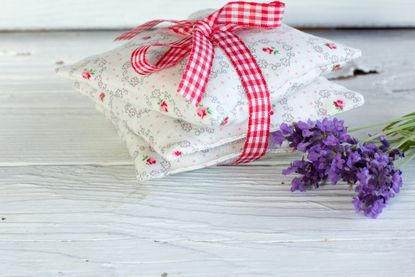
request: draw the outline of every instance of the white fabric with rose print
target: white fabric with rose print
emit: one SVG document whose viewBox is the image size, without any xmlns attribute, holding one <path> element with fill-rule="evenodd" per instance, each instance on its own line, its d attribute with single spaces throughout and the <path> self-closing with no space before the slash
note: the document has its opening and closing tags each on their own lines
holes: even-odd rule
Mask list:
<svg viewBox="0 0 415 277">
<path fill-rule="evenodd" d="M 152 110 L 160 114 L 201 126 L 246 125 L 248 118 L 248 103 L 246 95 L 238 76 L 226 56 L 219 48 L 215 48 L 215 56 L 212 70 L 204 96 L 199 106 L 194 107 L 177 93 L 177 88 L 181 78 L 187 59 L 177 65 L 149 75 L 143 76 L 138 74 L 131 68 L 130 57 L 135 48 L 156 42 L 165 43 L 176 41 L 180 37 L 171 31 L 164 29 L 155 29 L 140 34 L 125 44 L 108 52 L 85 59 L 71 66 L 62 67 L 58 71 L 61 75 L 96 89 L 105 95 L 116 95 L 124 101 L 129 103 L 140 113 L 145 111 Z M 261 69 L 266 80 L 271 94 L 271 101 L 275 106 L 290 89 L 307 84 L 319 76 L 335 71 L 345 66 L 350 62 L 360 56 L 360 51 L 297 30 L 283 24 L 280 28 L 269 30 L 251 29 L 237 32 L 249 48 Z M 150 60 L 158 57 L 163 52 L 159 49 L 150 51 Z"/>
<path fill-rule="evenodd" d="M 216 147 L 245 137 L 247 129 L 247 124 L 230 125 L 226 124 L 216 127 L 202 126 L 191 124 L 186 121 L 169 117 L 152 110 L 139 110 L 117 94 L 103 94 L 98 90 L 89 86 L 85 83 L 79 83 L 75 86 L 83 93 L 88 95 L 93 101 L 99 102 L 108 110 L 125 123 L 130 130 L 141 137 L 159 153 L 164 159 L 173 160 L 181 156 Z M 289 123 L 300 120 L 320 118 L 362 105 L 363 99 L 361 95 L 346 89 L 321 77 L 308 85 L 292 88 L 273 106 L 273 113 L 271 117 L 271 131 L 276 131 L 282 122 Z"/>
<path fill-rule="evenodd" d="M 243 126 L 222 126 L 214 128 L 203 127 L 187 123 L 150 110 L 140 113 L 129 103 L 124 102 L 116 95 L 104 95 L 98 90 L 84 83 L 77 82 L 75 86 L 80 92 L 88 96 L 95 102 L 98 109 L 104 112 L 109 119 L 113 122 L 120 135 L 126 143 L 129 151 L 134 161 L 137 172 L 137 176 L 140 181 L 218 164 L 236 158 L 242 150 L 244 143 L 243 135 L 244 131 Z M 341 86 L 328 81 L 321 76 L 309 84 L 297 89 L 291 89 L 287 97 L 282 97 L 280 101 L 274 106 L 275 112 L 272 117 L 273 129 L 276 130 L 278 125 L 283 121 L 288 123 L 300 120 L 315 119 L 333 115 L 362 105 L 364 101 L 362 96 Z M 284 152 L 288 149 L 276 148 L 271 143 L 269 152 Z"/>
</svg>

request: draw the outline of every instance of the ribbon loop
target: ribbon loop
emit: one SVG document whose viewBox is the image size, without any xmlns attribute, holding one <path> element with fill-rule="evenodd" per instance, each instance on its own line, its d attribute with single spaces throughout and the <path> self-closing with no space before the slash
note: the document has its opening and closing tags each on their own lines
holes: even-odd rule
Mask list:
<svg viewBox="0 0 415 277">
<path fill-rule="evenodd" d="M 140 33 L 154 27 L 164 21 L 176 24 L 167 28 L 172 31 L 185 37 L 179 41 L 167 44 L 158 43 L 138 48 L 131 54 L 131 63 L 133 68 L 138 74 L 146 75 L 177 64 L 189 55 L 185 70 L 178 88 L 178 93 L 197 107 L 202 99 L 208 82 L 214 58 L 214 45 L 218 46 L 225 52 L 238 74 L 247 95 L 249 106 L 248 132 L 243 152 L 234 163 L 244 163 L 259 159 L 267 152 L 270 122 L 270 96 L 265 79 L 251 52 L 242 40 L 233 32 L 238 29 L 245 28 L 275 28 L 280 27 L 285 5 L 281 2 L 259 3 L 238 1 L 228 3 L 220 9 L 201 20 L 197 21 L 181 20 L 153 20 L 137 27 L 119 36 L 116 40 L 130 39 Z M 148 50 L 152 47 L 161 47 L 159 46 L 170 47 L 154 65 L 149 62 L 146 57 Z"/>
<path fill-rule="evenodd" d="M 227 4 L 218 11 L 218 15 L 215 23 L 224 25 L 233 24 L 245 27 L 266 28 L 276 28 L 280 26 L 284 11 L 285 6 L 283 2 L 276 1 L 268 3 L 242 2 L 239 1 L 235 2 L 231 2 Z"/>
</svg>

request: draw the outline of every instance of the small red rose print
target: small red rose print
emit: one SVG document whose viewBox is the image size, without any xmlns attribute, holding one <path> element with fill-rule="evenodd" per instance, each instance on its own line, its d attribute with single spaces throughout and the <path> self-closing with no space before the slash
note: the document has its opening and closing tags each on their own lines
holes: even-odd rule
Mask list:
<svg viewBox="0 0 415 277">
<path fill-rule="evenodd" d="M 345 102 L 343 100 L 339 99 L 333 102 L 333 103 L 336 108 L 336 109 L 342 111 L 345 106 Z"/>
<path fill-rule="evenodd" d="M 87 70 L 83 72 L 82 73 L 81 75 L 83 79 L 85 79 L 89 80 L 92 76 L 93 75 L 95 74 L 95 71 L 91 69 L 89 70 Z"/>
<path fill-rule="evenodd" d="M 196 111 L 198 116 L 202 119 L 206 116 L 206 115 L 211 113 L 209 108 L 206 108 L 201 105 L 198 105 L 200 106 L 196 109 L 198 110 Z"/>
<path fill-rule="evenodd" d="M 182 152 L 178 150 L 174 151 L 173 154 L 177 157 L 181 156 L 182 154 Z"/>
<path fill-rule="evenodd" d="M 275 112 L 274 111 L 275 105 L 272 105 L 269 115 L 272 116 L 273 116 Z"/>
<path fill-rule="evenodd" d="M 154 160 L 154 159 L 150 157 L 146 159 L 146 161 L 148 165 L 152 165 L 156 164 L 156 160 Z"/>
<path fill-rule="evenodd" d="M 100 98 L 101 102 L 103 101 L 105 97 L 105 93 L 103 92 L 102 91 L 99 95 L 99 100 Z"/>
<path fill-rule="evenodd" d="M 154 159 L 150 156 L 144 156 L 143 159 L 143 161 L 146 161 L 147 165 L 152 165 L 156 164 L 156 160 Z"/>
<path fill-rule="evenodd" d="M 83 72 L 82 74 L 82 78 L 87 79 L 89 80 L 91 77 L 92 76 L 90 72 Z"/>
<path fill-rule="evenodd" d="M 197 115 L 203 119 L 207 114 L 206 109 L 202 107 L 198 107 L 197 110 Z"/>
<path fill-rule="evenodd" d="M 331 49 L 336 49 L 337 48 L 336 44 L 332 43 L 326 43 L 326 46 Z"/>
<path fill-rule="evenodd" d="M 227 115 L 222 121 L 220 125 L 221 126 L 225 126 L 228 122 L 229 118 Z"/>
<path fill-rule="evenodd" d="M 332 71 L 336 71 L 340 69 L 340 64 L 337 64 L 333 66 Z"/>
<path fill-rule="evenodd" d="M 279 53 L 279 52 L 276 48 L 272 47 L 264 47 L 263 49 L 262 47 L 262 51 L 263 51 L 269 54 L 274 54 L 274 55 Z"/>
<path fill-rule="evenodd" d="M 161 100 L 158 102 L 160 107 L 161 111 L 166 112 L 168 112 L 168 107 L 167 103 L 163 100 Z"/>
<path fill-rule="evenodd" d="M 151 38 L 151 36 L 146 36 L 142 37 L 142 40 L 147 40 Z"/>
</svg>

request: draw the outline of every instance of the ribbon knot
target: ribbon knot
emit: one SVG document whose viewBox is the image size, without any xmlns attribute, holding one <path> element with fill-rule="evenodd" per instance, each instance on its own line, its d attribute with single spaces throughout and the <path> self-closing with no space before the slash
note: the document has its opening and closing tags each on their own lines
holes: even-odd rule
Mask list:
<svg viewBox="0 0 415 277">
<path fill-rule="evenodd" d="M 243 152 L 234 163 L 244 163 L 259 159 L 265 154 L 267 149 L 270 124 L 270 96 L 266 82 L 259 67 L 247 46 L 233 31 L 245 28 L 275 28 L 280 26 L 284 10 L 284 3 L 277 1 L 268 3 L 240 2 L 230 2 L 217 11 L 198 21 L 180 20 L 153 20 L 137 27 L 119 36 L 115 40 L 126 40 L 163 22 L 176 23 L 168 28 L 172 31 L 185 37 L 175 42 L 166 44 L 157 43 L 135 49 L 131 56 L 131 66 L 138 74 L 145 75 L 173 66 L 189 56 L 181 81 L 178 87 L 178 93 L 197 107 L 203 97 L 212 67 L 214 56 L 214 46 L 220 47 L 225 53 L 236 70 L 247 95 L 249 106 L 248 131 Z M 146 54 L 150 47 L 168 47 L 168 49 L 154 65 L 147 60 Z"/>
<path fill-rule="evenodd" d="M 212 32 L 213 31 L 211 26 L 206 22 L 202 20 L 198 20 L 200 21 L 195 22 L 193 26 L 193 32 L 199 32 L 201 33 L 208 38 L 209 38 Z"/>
</svg>

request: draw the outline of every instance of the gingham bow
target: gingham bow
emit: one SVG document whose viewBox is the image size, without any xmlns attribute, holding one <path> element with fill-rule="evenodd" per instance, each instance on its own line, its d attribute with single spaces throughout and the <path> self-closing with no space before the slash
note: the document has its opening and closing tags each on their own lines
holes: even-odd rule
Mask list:
<svg viewBox="0 0 415 277">
<path fill-rule="evenodd" d="M 205 91 L 211 70 L 214 57 L 214 45 L 220 47 L 228 57 L 240 78 L 247 95 L 249 104 L 249 111 L 248 130 L 243 152 L 234 163 L 244 163 L 259 159 L 265 154 L 268 146 L 271 107 L 270 102 L 270 96 L 265 79 L 252 54 L 245 44 L 233 31 L 243 28 L 275 28 L 280 26 L 284 10 L 284 3 L 276 1 L 270 3 L 230 2 L 217 11 L 199 21 L 153 20 L 137 27 L 119 36 L 115 40 L 128 40 L 136 35 L 153 27 L 162 22 L 176 23 L 176 25 L 167 28 L 185 37 L 181 40 L 166 44 L 157 43 L 135 49 L 131 56 L 131 63 L 133 68 L 138 74 L 145 75 L 176 65 L 190 53 L 188 61 L 178 88 L 178 93 L 190 101 L 193 105 L 198 106 Z M 150 47 L 169 47 L 165 54 L 153 65 L 145 58 Z"/>
</svg>

